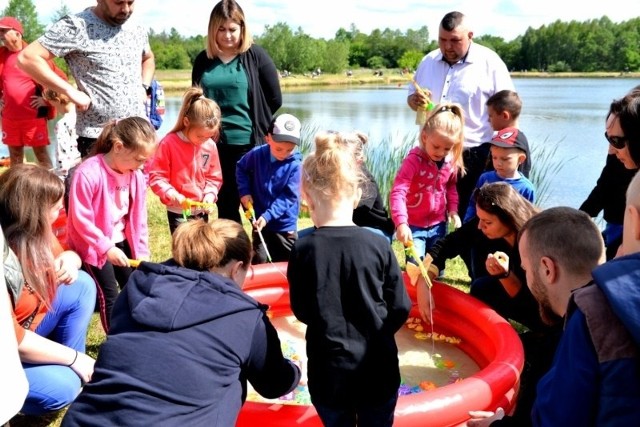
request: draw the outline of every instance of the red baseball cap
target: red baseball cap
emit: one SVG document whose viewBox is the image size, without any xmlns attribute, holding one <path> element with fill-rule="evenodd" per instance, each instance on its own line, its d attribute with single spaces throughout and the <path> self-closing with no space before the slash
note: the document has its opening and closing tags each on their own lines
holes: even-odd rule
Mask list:
<svg viewBox="0 0 640 427">
<path fill-rule="evenodd" d="M 495 146 L 506 148 L 515 148 L 519 149 L 523 151 L 529 156 L 529 146 L 528 141 L 525 135 L 517 128 L 509 127 L 510 128 L 505 128 L 497 132 L 496 134 L 489 143 Z"/>
<path fill-rule="evenodd" d="M 21 24 L 16 18 L 8 16 L 7 16 L 0 18 L 0 29 L 11 29 L 15 30 L 21 34 L 22 36 L 23 34 L 23 28 Z"/>
</svg>

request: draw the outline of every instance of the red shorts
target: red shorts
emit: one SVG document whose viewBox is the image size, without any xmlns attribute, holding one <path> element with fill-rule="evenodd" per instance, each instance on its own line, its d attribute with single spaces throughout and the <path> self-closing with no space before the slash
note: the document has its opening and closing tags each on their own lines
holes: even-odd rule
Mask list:
<svg viewBox="0 0 640 427">
<path fill-rule="evenodd" d="M 46 119 L 42 118 L 22 120 L 17 120 L 2 118 L 2 142 L 8 146 L 12 146 L 19 147 L 23 146 L 34 147 L 41 147 L 49 145 L 49 139 Z"/>
</svg>

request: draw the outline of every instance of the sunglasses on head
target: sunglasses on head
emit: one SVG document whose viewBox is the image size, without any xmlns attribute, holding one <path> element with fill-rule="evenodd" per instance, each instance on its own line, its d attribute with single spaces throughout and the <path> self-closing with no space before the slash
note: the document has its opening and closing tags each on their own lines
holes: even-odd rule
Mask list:
<svg viewBox="0 0 640 427">
<path fill-rule="evenodd" d="M 607 132 L 605 132 L 604 135 L 608 142 L 616 149 L 622 149 L 625 147 L 628 140 L 625 136 L 609 136 Z"/>
</svg>

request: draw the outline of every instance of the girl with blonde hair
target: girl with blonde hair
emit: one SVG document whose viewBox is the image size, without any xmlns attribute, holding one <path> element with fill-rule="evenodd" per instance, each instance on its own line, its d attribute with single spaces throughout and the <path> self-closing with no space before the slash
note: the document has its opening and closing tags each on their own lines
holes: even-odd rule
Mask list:
<svg viewBox="0 0 640 427">
<path fill-rule="evenodd" d="M 458 195 L 456 187 L 458 173 L 465 174 L 462 158 L 464 135 L 464 113 L 462 107 L 457 104 L 444 103 L 436 106 L 430 113 L 419 135 L 419 145 L 411 149 L 402 163 L 395 178 L 390 195 L 391 217 L 396 226 L 396 238 L 405 245 L 412 240 L 418 256 L 423 257 L 428 249 L 439 239 L 445 236 L 449 219 L 457 229 L 461 223 L 458 213 Z"/>
<path fill-rule="evenodd" d="M 338 133 L 320 133 L 315 138 L 316 150 L 303 161 L 302 194 L 308 205 L 315 229 L 308 235 L 299 239 L 294 246 L 288 265 L 287 275 L 290 285 L 291 307 L 295 316 L 307 326 L 308 385 L 312 402 L 325 426 L 364 425 L 392 426 L 400 381 L 398 353 L 394 335 L 406 320 L 411 306 L 395 255 L 386 239 L 354 224 L 352 217 L 361 195 L 361 184 L 365 178 L 352 152 L 345 150 Z"/>
<path fill-rule="evenodd" d="M 207 221 L 222 185 L 222 172 L 218 155 L 217 144 L 220 135 L 221 119 L 220 109 L 216 102 L 205 97 L 201 88 L 193 87 L 185 92 L 182 105 L 175 126 L 160 142 L 152 162 L 148 167 L 150 187 L 166 206 L 170 231 L 172 234 L 183 220 L 183 204 L 186 199 L 207 204 L 204 208 L 191 208 L 189 219 L 199 217 Z"/>
</svg>

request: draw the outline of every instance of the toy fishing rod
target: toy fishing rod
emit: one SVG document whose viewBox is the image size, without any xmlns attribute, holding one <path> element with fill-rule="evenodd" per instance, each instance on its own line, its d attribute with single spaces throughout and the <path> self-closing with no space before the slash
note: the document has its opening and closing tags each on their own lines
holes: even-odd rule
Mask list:
<svg viewBox="0 0 640 427">
<path fill-rule="evenodd" d="M 251 202 L 248 202 L 246 208 L 245 215 L 248 221 L 253 225 L 255 225 L 256 221 L 255 211 Z M 272 259 L 262 234 L 260 230 L 256 229 L 257 232 L 262 245 L 264 247 L 266 256 L 267 257 L 267 261 L 271 263 Z"/>
<path fill-rule="evenodd" d="M 215 207 L 215 203 L 209 203 L 199 202 L 192 200 L 186 197 L 181 203 L 183 219 L 186 221 L 191 214 L 191 207 L 203 208 L 207 208 L 211 209 Z"/>
</svg>

